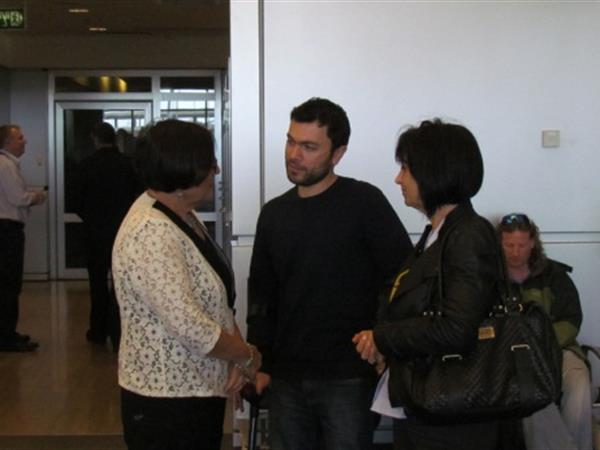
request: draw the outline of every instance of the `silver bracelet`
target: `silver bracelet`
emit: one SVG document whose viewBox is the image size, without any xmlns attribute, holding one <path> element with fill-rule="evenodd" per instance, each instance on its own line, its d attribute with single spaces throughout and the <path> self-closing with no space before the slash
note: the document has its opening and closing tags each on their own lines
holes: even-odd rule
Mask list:
<svg viewBox="0 0 600 450">
<path fill-rule="evenodd" d="M 255 352 L 253 347 L 252 346 L 252 345 L 247 342 L 245 342 L 250 352 L 250 356 L 246 361 L 244 364 L 243 368 L 244 370 L 248 370 L 252 365 L 254 361 L 255 356 Z"/>
<path fill-rule="evenodd" d="M 248 358 L 243 364 L 237 363 L 235 363 L 236 368 L 237 367 L 245 373 L 246 373 L 253 363 L 255 358 L 255 352 L 253 346 L 247 342 L 245 342 L 245 343 L 248 348 L 250 352 L 250 356 Z"/>
</svg>

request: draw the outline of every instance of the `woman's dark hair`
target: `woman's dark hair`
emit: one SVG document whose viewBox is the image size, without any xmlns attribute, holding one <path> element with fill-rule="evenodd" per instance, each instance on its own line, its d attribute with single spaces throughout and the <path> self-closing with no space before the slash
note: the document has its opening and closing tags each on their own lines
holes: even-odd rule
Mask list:
<svg viewBox="0 0 600 450">
<path fill-rule="evenodd" d="M 290 120 L 301 123 L 311 123 L 317 121 L 320 127 L 324 126 L 327 127 L 327 135 L 332 143 L 331 151 L 348 144 L 351 130 L 349 120 L 345 111 L 338 105 L 327 99 L 314 97 L 297 106 L 291 111 Z"/>
<path fill-rule="evenodd" d="M 444 123 L 438 118 L 422 122 L 418 127 L 411 127 L 402 133 L 397 143 L 395 155 L 398 162 L 407 165 L 418 186 L 422 202 L 427 216 L 431 217 L 440 206 L 447 204 L 457 204 L 472 198 L 479 190 L 482 184 L 484 171 L 482 158 L 476 139 L 468 129 L 460 125 Z"/>
<path fill-rule="evenodd" d="M 207 176 L 215 164 L 214 145 L 212 133 L 201 125 L 177 120 L 169 119 L 157 123 L 149 128 L 137 141 L 134 159 L 137 172 L 147 188 L 165 192 L 172 192 L 179 189 L 186 189 L 200 184 Z"/>
</svg>

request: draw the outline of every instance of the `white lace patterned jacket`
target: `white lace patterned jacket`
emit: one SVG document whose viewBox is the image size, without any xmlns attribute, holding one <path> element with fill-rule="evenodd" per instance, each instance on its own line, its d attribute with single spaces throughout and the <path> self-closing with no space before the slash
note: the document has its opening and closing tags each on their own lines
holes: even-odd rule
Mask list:
<svg viewBox="0 0 600 450">
<path fill-rule="evenodd" d="M 144 193 L 132 206 L 120 228 L 113 249 L 113 277 L 122 320 L 122 336 L 119 354 L 119 384 L 124 388 L 141 395 L 157 397 L 223 396 L 227 377 L 227 361 L 205 356 L 215 345 L 222 329 L 230 333 L 234 330 L 233 314 L 227 303 L 226 290 L 221 280 L 192 241 L 179 226 L 153 206 L 155 200 Z"/>
</svg>

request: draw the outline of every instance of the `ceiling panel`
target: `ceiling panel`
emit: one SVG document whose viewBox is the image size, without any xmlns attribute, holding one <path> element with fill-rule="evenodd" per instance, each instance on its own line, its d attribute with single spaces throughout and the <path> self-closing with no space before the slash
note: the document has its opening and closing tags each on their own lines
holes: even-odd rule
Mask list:
<svg viewBox="0 0 600 450">
<path fill-rule="evenodd" d="M 0 0 L 0 8 L 24 7 L 27 27 L 23 30 L 0 30 L 0 67 L 17 68 L 219 68 L 226 67 L 229 50 L 229 0 Z M 90 11 L 85 14 L 68 13 L 71 8 L 86 9 Z M 107 29 L 103 32 L 91 32 L 89 27 L 102 27 Z"/>
<path fill-rule="evenodd" d="M 90 33 L 89 27 L 106 27 L 107 33 L 160 34 L 169 34 L 180 33 L 191 34 L 198 33 L 203 34 L 228 30 L 229 16 L 229 1 L 173 0 L 31 0 L 24 1 L 0 0 L 0 8 L 13 7 L 24 7 L 26 12 L 26 29 L 22 31 L 10 31 L 14 33 L 24 33 L 32 35 L 43 34 L 84 34 Z M 70 8 L 89 9 L 89 14 L 73 14 L 68 12 Z"/>
</svg>

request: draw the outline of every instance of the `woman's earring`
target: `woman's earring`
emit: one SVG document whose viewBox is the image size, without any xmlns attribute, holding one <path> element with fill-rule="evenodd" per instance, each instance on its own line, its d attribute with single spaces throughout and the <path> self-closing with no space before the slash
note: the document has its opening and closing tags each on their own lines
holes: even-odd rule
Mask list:
<svg viewBox="0 0 600 450">
<path fill-rule="evenodd" d="M 178 199 L 182 199 L 183 195 L 183 191 L 181 189 L 177 189 L 175 193 L 175 194 Z"/>
</svg>

